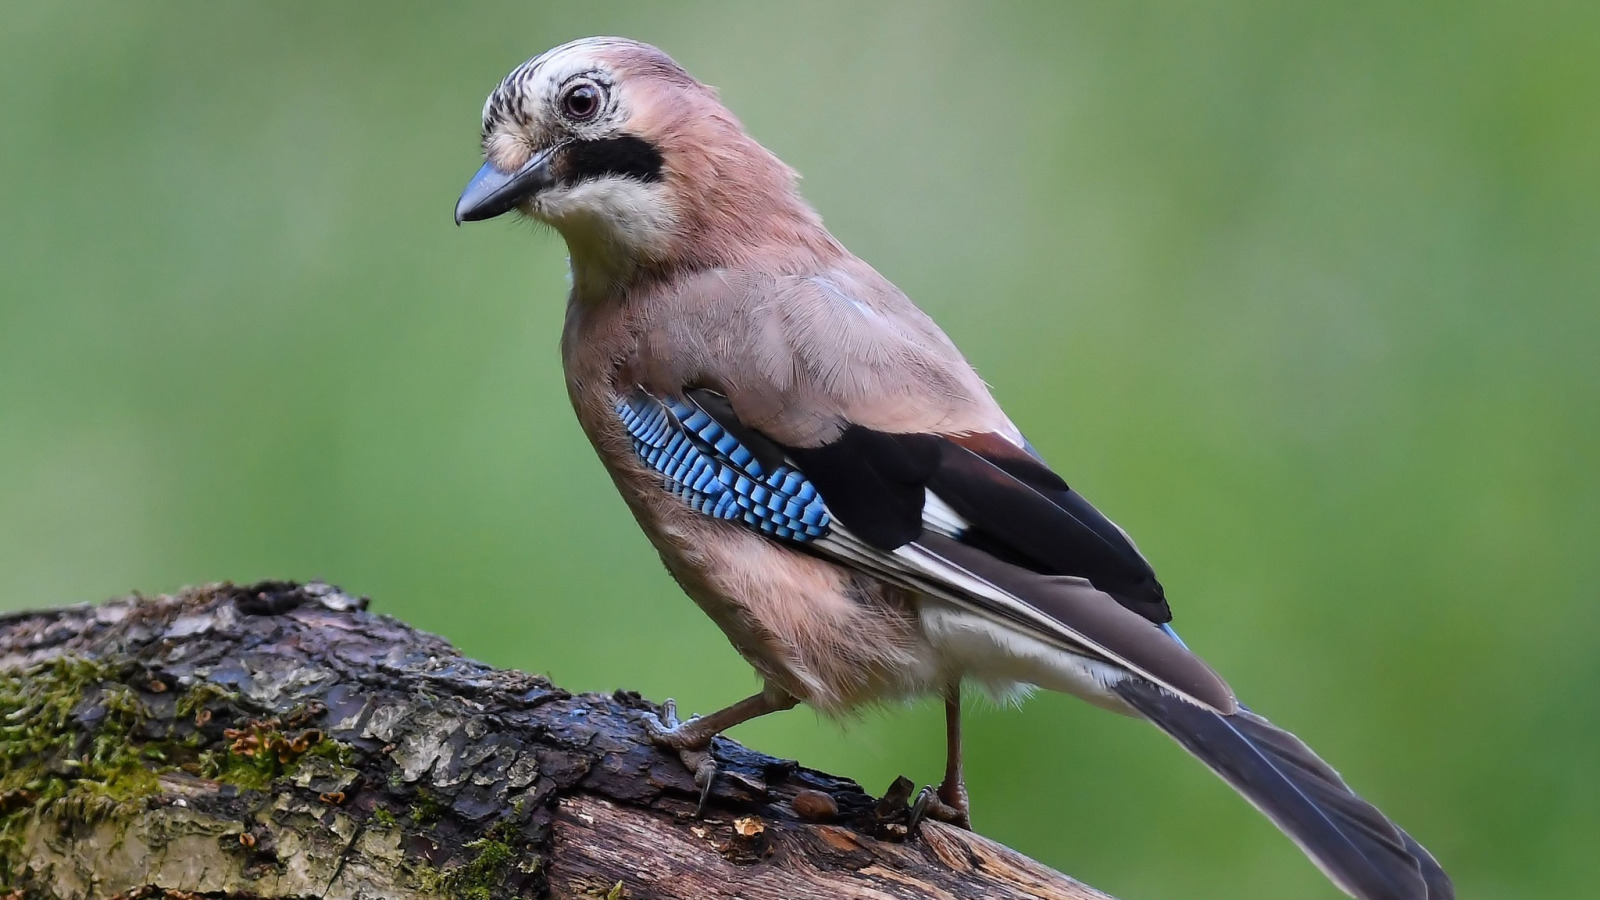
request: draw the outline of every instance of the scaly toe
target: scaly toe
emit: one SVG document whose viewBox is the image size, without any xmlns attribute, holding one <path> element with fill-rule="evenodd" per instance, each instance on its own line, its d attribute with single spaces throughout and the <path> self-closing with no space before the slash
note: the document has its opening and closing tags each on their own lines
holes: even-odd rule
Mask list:
<svg viewBox="0 0 1600 900">
<path fill-rule="evenodd" d="M 694 722 L 698 717 L 692 717 L 687 721 L 680 722 L 677 716 L 675 702 L 669 698 L 661 705 L 661 715 L 645 711 L 641 718 L 652 742 L 657 745 L 682 752 L 703 750 L 709 746 L 710 738 L 686 732 L 686 727 Z M 693 772 L 695 765 L 688 765 Z"/>
<path fill-rule="evenodd" d="M 912 807 L 907 827 L 907 836 L 915 835 L 916 830 L 924 819 L 930 819 L 970 830 L 970 816 L 965 804 L 958 806 L 946 802 L 940 795 L 940 791 L 931 786 L 927 786 L 921 791 Z"/>
<path fill-rule="evenodd" d="M 714 757 L 708 750 L 679 750 L 679 756 L 686 768 L 693 773 L 694 781 L 700 789 L 694 813 L 694 818 L 701 818 L 710 799 L 719 769 Z"/>
<path fill-rule="evenodd" d="M 693 775 L 694 783 L 699 789 L 694 817 L 701 817 L 711 796 L 719 768 L 709 749 L 710 740 L 685 731 L 685 727 L 694 721 L 693 717 L 685 723 L 678 720 L 675 701 L 668 699 L 661 706 L 660 716 L 648 711 L 641 717 L 652 744 L 676 751 L 684 767 Z"/>
</svg>

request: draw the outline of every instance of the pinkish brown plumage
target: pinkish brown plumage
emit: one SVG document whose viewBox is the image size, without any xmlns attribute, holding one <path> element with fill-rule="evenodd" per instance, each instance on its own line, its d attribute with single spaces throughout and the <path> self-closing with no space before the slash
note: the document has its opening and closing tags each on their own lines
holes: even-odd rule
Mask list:
<svg viewBox="0 0 1600 900">
<path fill-rule="evenodd" d="M 512 71 L 483 108 L 485 163 L 457 204 L 457 222 L 517 211 L 557 228 L 569 247 L 573 280 L 561 350 L 574 409 L 618 489 L 678 583 L 718 625 L 764 680 L 761 693 L 699 720 L 655 724 L 657 741 L 691 754 L 707 791 L 714 773 L 701 751 L 723 728 L 801 702 L 835 715 L 881 700 L 935 693 L 945 696 L 951 745 L 944 783 L 919 799 L 918 810 L 964 824 L 968 810 L 960 765 L 960 687 L 967 680 L 1002 694 L 1030 685 L 1071 692 L 1108 709 L 1149 719 L 1210 766 L 1278 824 L 1339 886 L 1358 898 L 1452 898 L 1449 880 L 1422 847 L 1352 791 L 1300 741 L 1238 705 L 1225 682 L 1175 638 L 1163 589 L 1129 538 L 1046 467 L 948 338 L 891 283 L 839 245 L 796 191 L 794 172 L 748 136 L 714 94 L 654 47 L 616 38 L 591 38 L 558 47 Z"/>
</svg>

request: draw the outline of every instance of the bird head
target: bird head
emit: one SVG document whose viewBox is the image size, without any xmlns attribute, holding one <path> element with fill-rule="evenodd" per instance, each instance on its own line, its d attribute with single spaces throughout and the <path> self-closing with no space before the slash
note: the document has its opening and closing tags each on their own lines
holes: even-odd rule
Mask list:
<svg viewBox="0 0 1600 900">
<path fill-rule="evenodd" d="M 455 212 L 456 223 L 493 218 L 514 211 L 558 229 L 568 243 L 576 287 L 602 290 L 623 287 L 642 272 L 726 265 L 758 252 L 827 252 L 837 247 L 795 189 L 795 173 L 746 134 L 712 89 L 693 78 L 661 50 L 629 39 L 587 38 L 559 46 L 517 67 L 488 95 L 481 123 L 485 162 L 460 196 Z"/>
</svg>

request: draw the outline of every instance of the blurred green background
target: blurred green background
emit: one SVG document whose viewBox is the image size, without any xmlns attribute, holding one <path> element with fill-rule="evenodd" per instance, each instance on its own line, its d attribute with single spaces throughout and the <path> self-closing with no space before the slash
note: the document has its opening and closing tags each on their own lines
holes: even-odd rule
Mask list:
<svg viewBox="0 0 1600 900">
<path fill-rule="evenodd" d="M 249 5 L 6 3 L 0 16 L 0 607 L 49 605 L 220 579 L 325 577 L 492 663 L 544 672 L 574 690 L 628 687 L 705 712 L 752 690 L 751 672 L 663 573 L 571 419 L 555 353 L 565 293 L 564 249 L 553 234 L 508 221 L 456 230 L 450 209 L 477 161 L 479 104 L 505 71 L 548 46 L 589 33 L 619 33 L 657 43 L 721 92 L 752 132 L 805 174 L 804 189 L 842 239 L 918 299 L 952 334 L 1047 457 L 1140 540 L 1173 596 L 1180 628 L 1254 706 L 1297 731 L 1439 855 L 1469 897 L 1579 897 L 1600 879 L 1600 610 L 1595 594 L 1600 492 L 1600 6 L 1593 4 L 807 4 L 803 9 L 738 3 Z M 982 710 L 969 719 L 970 782 L 979 829 L 1124 898 L 1338 896 L 1268 823 L 1153 729 L 1048 695 L 1016 711 Z M 936 780 L 943 750 L 936 709 L 871 712 L 845 730 L 802 709 L 738 729 L 743 741 L 884 787 L 897 774 Z"/>
</svg>

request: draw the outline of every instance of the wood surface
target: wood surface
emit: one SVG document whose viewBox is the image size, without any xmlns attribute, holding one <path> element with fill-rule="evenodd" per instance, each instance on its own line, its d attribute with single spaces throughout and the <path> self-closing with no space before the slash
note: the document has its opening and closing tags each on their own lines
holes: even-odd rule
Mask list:
<svg viewBox="0 0 1600 900">
<path fill-rule="evenodd" d="M 849 781 L 719 739 L 713 751 L 724 771 L 702 817 L 692 815 L 698 790 L 677 756 L 649 743 L 640 718 L 656 708 L 632 693 L 570 694 L 537 675 L 491 668 L 323 583 L 215 585 L 179 594 L 0 616 L 0 900 L 135 898 L 456 898 L 482 900 L 517 897 L 796 900 L 851 898 L 1028 898 L 1110 900 L 1105 895 L 978 835 L 930 821 L 906 836 L 910 784 L 902 779 L 880 798 Z"/>
</svg>

